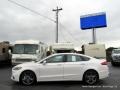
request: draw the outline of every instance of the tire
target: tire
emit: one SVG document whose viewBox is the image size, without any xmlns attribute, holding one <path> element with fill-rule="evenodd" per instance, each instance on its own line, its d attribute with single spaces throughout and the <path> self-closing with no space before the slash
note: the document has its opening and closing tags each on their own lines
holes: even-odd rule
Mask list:
<svg viewBox="0 0 120 90">
<path fill-rule="evenodd" d="M 23 85 L 27 85 L 27 86 L 35 84 L 36 80 L 36 74 L 35 76 L 34 72 L 28 70 L 23 72 L 22 73 L 20 76 L 20 83 Z"/>
<path fill-rule="evenodd" d="M 115 64 L 112 60 L 111 62 L 112 66 L 116 66 L 116 62 Z"/>
<path fill-rule="evenodd" d="M 84 80 L 85 84 L 92 85 L 98 82 L 99 81 L 99 77 L 98 73 L 94 70 L 89 70 L 85 72 L 83 78 L 83 82 Z"/>
</svg>

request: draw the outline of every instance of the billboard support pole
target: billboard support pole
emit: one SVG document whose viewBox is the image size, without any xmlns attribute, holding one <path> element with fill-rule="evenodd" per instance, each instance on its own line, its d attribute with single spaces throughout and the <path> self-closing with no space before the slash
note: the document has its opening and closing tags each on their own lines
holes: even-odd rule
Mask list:
<svg viewBox="0 0 120 90">
<path fill-rule="evenodd" d="M 93 42 L 91 43 L 95 44 L 96 42 L 96 31 L 94 27 L 92 30 L 92 36 Z"/>
</svg>

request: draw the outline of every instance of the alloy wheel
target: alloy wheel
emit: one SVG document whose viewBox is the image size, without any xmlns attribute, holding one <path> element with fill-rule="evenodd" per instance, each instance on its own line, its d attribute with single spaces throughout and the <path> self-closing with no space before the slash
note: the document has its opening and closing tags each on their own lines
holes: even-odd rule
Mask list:
<svg viewBox="0 0 120 90">
<path fill-rule="evenodd" d="M 26 72 L 23 72 L 21 76 L 21 80 L 20 80 L 22 84 L 26 85 L 30 85 L 34 83 L 35 81 L 35 76 L 33 72 L 29 71 L 24 71 Z"/>
<path fill-rule="evenodd" d="M 84 76 L 84 80 L 87 84 L 91 85 L 96 83 L 98 80 L 98 75 L 95 71 L 91 70 L 89 71 L 87 71 Z"/>
</svg>

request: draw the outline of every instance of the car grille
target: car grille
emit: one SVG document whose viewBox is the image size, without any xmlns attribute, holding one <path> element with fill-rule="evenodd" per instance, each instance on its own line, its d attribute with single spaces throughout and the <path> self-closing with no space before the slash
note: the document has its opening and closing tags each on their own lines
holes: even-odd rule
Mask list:
<svg viewBox="0 0 120 90">
<path fill-rule="evenodd" d="M 120 60 L 120 56 L 114 56 L 115 61 L 116 60 Z"/>
</svg>

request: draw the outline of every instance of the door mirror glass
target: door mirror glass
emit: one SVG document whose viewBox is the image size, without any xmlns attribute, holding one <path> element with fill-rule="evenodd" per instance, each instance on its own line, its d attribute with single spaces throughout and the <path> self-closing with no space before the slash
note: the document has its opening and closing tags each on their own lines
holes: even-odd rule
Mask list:
<svg viewBox="0 0 120 90">
<path fill-rule="evenodd" d="M 36 54 L 40 53 L 39 52 L 39 50 L 36 50 Z"/>
</svg>

